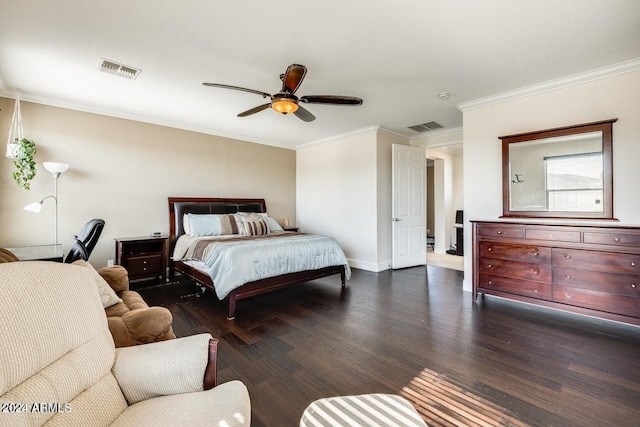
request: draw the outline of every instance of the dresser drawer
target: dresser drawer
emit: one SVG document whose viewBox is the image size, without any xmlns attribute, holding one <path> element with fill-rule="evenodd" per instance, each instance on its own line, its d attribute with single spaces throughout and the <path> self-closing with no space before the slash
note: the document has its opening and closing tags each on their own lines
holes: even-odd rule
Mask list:
<svg viewBox="0 0 640 427">
<path fill-rule="evenodd" d="M 486 274 L 480 274 L 478 287 L 484 289 L 497 291 L 520 295 L 535 298 L 546 300 L 550 300 L 552 297 L 552 289 L 551 284 L 547 283 L 503 277 Z"/>
<path fill-rule="evenodd" d="M 488 237 L 515 238 L 521 239 L 524 238 L 524 226 L 520 225 L 508 224 L 477 224 L 477 233 L 479 236 Z"/>
<path fill-rule="evenodd" d="M 553 285 L 560 285 L 620 295 L 625 295 L 640 298 L 640 276 L 631 274 L 619 274 L 589 271 L 585 269 L 579 269 L 561 268 L 553 267 Z"/>
<path fill-rule="evenodd" d="M 553 285 L 553 301 L 555 302 L 617 314 L 634 317 L 640 317 L 640 298 L 612 294 L 562 285 Z"/>
<path fill-rule="evenodd" d="M 640 234 L 634 234 L 617 231 L 615 232 L 585 232 L 583 238 L 585 243 L 610 245 L 619 246 L 636 246 L 640 247 Z"/>
<path fill-rule="evenodd" d="M 579 243 L 581 240 L 581 231 L 551 229 L 535 228 L 528 228 L 525 232 L 525 238 L 528 240 L 541 240 L 555 242 L 568 242 Z"/>
<path fill-rule="evenodd" d="M 129 273 L 130 277 L 134 278 L 138 277 L 158 275 L 162 274 L 162 254 L 147 254 L 149 255 L 132 256 L 126 257 L 126 268 Z"/>
<path fill-rule="evenodd" d="M 544 263 L 549 264 L 551 261 L 551 248 L 547 247 L 529 246 L 495 242 L 487 241 L 479 242 L 479 256 L 487 258 L 495 258 L 536 263 Z"/>
<path fill-rule="evenodd" d="M 490 258 L 480 258 L 478 265 L 480 274 L 488 274 L 497 276 L 551 283 L 551 266 L 547 264 L 540 264 Z"/>
<path fill-rule="evenodd" d="M 552 248 L 552 264 L 555 266 L 582 269 L 586 271 L 594 271 L 640 275 L 640 255 L 625 254 L 582 250 L 577 250 L 557 248 Z"/>
</svg>

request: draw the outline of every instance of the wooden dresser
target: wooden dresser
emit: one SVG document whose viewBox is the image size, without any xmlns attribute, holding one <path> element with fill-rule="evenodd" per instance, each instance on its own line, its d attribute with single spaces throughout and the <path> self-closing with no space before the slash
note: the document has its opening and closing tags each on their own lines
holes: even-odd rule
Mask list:
<svg viewBox="0 0 640 427">
<path fill-rule="evenodd" d="M 640 325 L 640 227 L 539 224 L 516 222 L 503 222 L 471 221 L 473 246 L 473 299 L 475 303 L 478 293 L 496 296 L 621 322 Z"/>
</svg>

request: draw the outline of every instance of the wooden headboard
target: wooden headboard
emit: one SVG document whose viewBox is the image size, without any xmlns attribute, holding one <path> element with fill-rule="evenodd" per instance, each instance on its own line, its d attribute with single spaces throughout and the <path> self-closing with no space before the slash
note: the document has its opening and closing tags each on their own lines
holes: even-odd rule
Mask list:
<svg viewBox="0 0 640 427">
<path fill-rule="evenodd" d="M 177 238 L 185 232 L 182 223 L 183 215 L 188 213 L 203 214 L 227 214 L 241 212 L 258 212 L 262 213 L 267 212 L 265 200 L 261 199 L 227 198 L 178 197 L 168 197 L 170 236 L 169 242 L 171 255 Z"/>
</svg>

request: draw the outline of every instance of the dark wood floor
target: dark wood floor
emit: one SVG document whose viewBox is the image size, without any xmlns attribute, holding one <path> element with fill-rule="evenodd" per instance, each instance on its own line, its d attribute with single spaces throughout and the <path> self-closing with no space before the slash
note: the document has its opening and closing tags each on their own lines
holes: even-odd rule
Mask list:
<svg viewBox="0 0 640 427">
<path fill-rule="evenodd" d="M 274 293 L 239 302 L 236 321 L 226 321 L 226 305 L 210 293 L 200 297 L 189 296 L 195 289 L 189 284 L 165 285 L 139 289 L 148 303 L 167 306 L 174 314 L 174 330 L 179 337 L 206 331 L 220 339 L 219 381 L 240 379 L 247 385 L 251 396 L 253 426 L 297 426 L 304 408 L 313 400 L 330 396 L 369 393 L 397 393 L 424 369 L 436 372 L 472 393 L 507 409 L 519 419 L 532 426 L 640 426 L 640 328 L 555 311 L 489 297 L 479 298 L 477 306 L 472 305 L 471 295 L 462 291 L 462 272 L 430 266 L 377 273 L 355 270 L 346 290 L 342 292 L 336 276 L 318 280 Z"/>
</svg>

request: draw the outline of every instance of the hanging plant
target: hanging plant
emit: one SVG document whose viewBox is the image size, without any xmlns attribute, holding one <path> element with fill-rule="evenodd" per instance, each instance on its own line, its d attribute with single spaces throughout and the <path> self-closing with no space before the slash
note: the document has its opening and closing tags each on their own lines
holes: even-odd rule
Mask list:
<svg viewBox="0 0 640 427">
<path fill-rule="evenodd" d="M 14 161 L 14 164 L 17 169 L 12 175 L 13 178 L 20 187 L 26 190 L 30 190 L 30 181 L 36 176 L 36 164 L 34 160 L 34 156 L 36 153 L 36 148 L 34 142 L 23 137 L 21 140 L 16 139 L 15 142 L 19 144 L 19 145 L 16 151 L 17 157 Z"/>
</svg>

